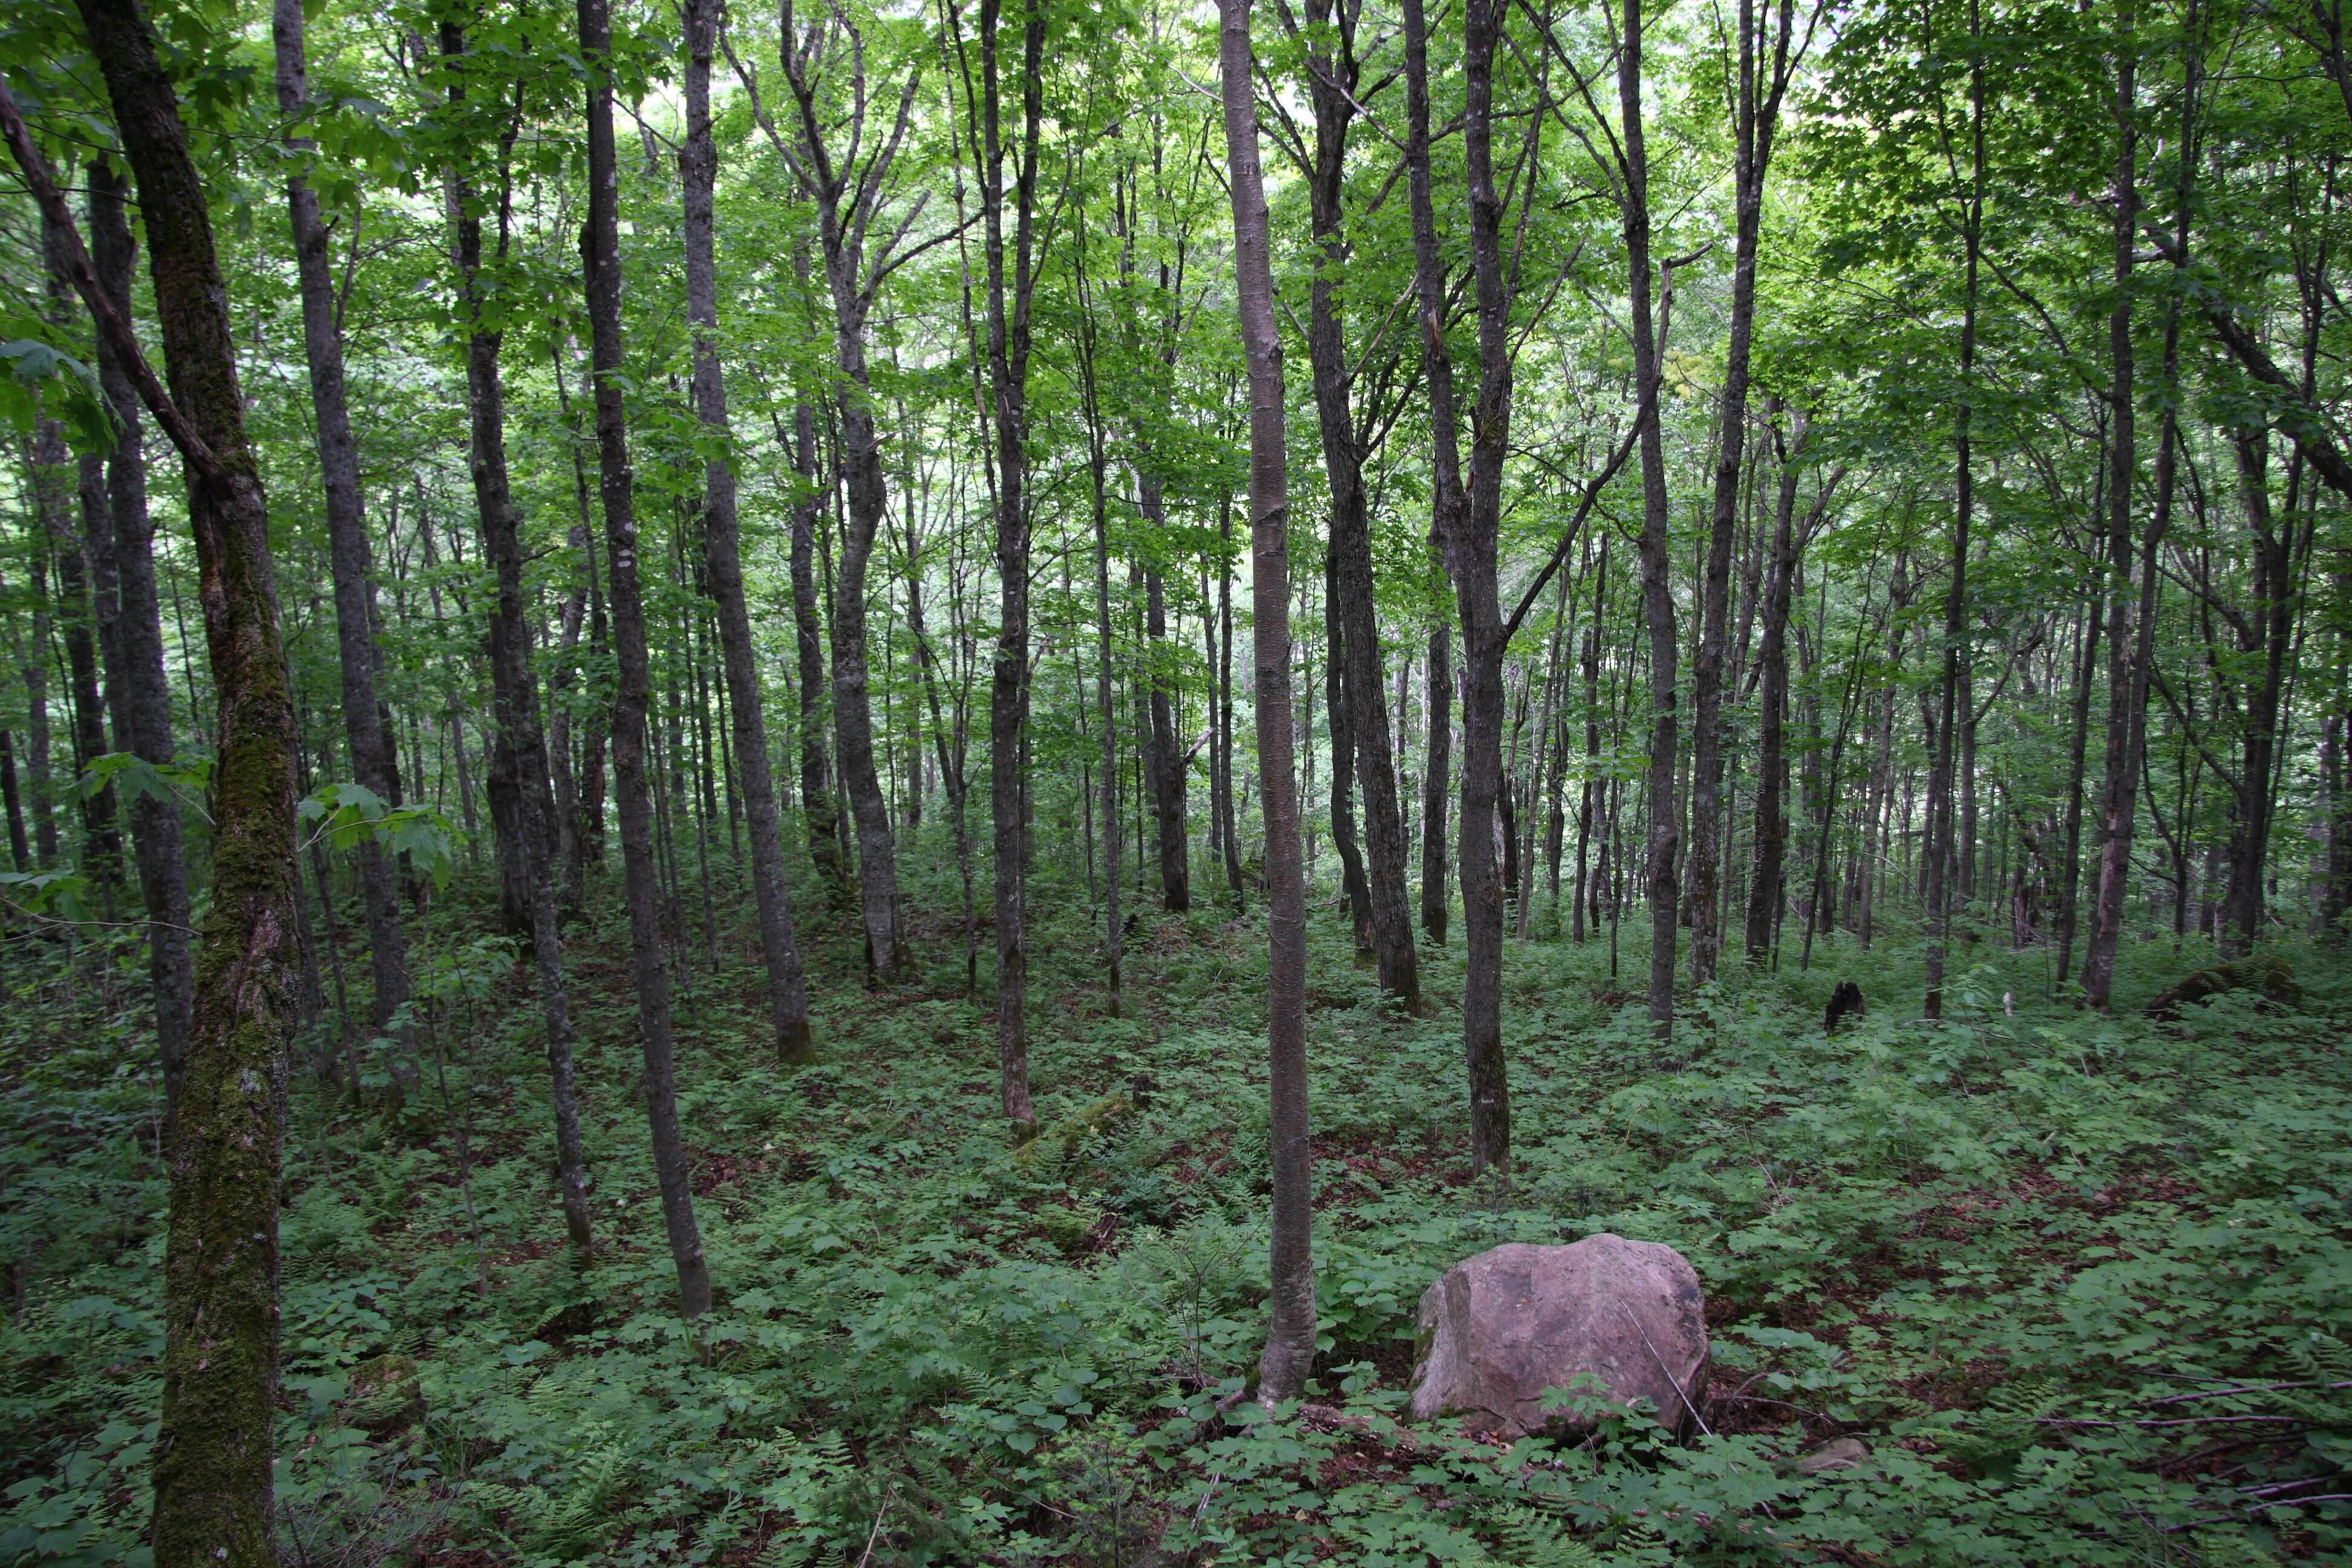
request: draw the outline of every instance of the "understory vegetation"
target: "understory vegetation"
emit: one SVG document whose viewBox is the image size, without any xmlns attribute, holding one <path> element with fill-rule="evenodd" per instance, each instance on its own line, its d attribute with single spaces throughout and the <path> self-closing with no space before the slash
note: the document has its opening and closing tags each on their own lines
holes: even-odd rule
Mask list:
<svg viewBox="0 0 2352 1568">
<path fill-rule="evenodd" d="M 476 938 L 495 888 L 462 878 L 418 924 L 417 1089 L 397 1113 L 362 1115 L 300 1067 L 289 1085 L 278 1497 L 289 1563 L 1162 1563 L 2102 1564 L 2346 1561 L 2352 1437 L 2352 1068 L 2340 1047 L 2352 983 L 2337 960 L 2286 943 L 2305 992 L 2296 1013 L 2230 992 L 2167 1023 L 2049 1005 L 2042 953 L 1957 949 L 1944 1020 L 1916 1016 L 1916 942 L 1824 938 L 1810 970 L 1728 978 L 1697 995 L 1662 1049 L 1638 1001 L 1639 942 L 1546 939 L 1511 944 L 1505 970 L 1519 1149 L 1512 1183 L 1469 1180 L 1458 1024 L 1385 1008 L 1340 920 L 1318 913 L 1309 967 L 1319 1358 L 1306 1404 L 1229 1426 L 1216 1406 L 1241 1387 L 1263 1340 L 1267 1152 L 1263 921 L 1212 912 L 1138 922 L 1123 1019 L 1087 984 L 1084 899 L 1041 879 L 1032 997 L 1040 1139 L 1016 1150 L 994 1114 L 991 1015 L 964 996 L 956 943 L 931 942 L 919 983 L 884 996 L 856 985 L 856 948 L 810 941 L 819 1064 L 772 1064 L 754 932 L 723 928 L 719 961 L 680 974 L 678 1096 L 718 1306 L 707 1319 L 679 1317 L 641 1107 L 622 911 L 605 900 L 572 932 L 583 1108 L 600 1244 L 577 1268 L 549 1213 L 552 1135 L 536 1011 L 509 945 Z M 6 957 L 6 1524 L 0 1561 L 54 1567 L 142 1561 L 161 1344 L 159 1097 L 126 947 L 18 944 Z M 1700 1436 L 1680 1446 L 1637 1410 L 1579 1446 L 1475 1440 L 1404 1410 L 1418 1296 L 1452 1262 L 1501 1240 L 1563 1241 L 1602 1231 L 1674 1244 L 1703 1277 L 1716 1357 Z M 2126 945 L 2118 1000 L 2139 1005 L 2211 953 L 2172 936 Z M 1821 1006 L 1843 977 L 1887 1002 L 1829 1037 Z M 1458 952 L 1423 948 L 1435 989 L 1458 984 Z"/>
</svg>

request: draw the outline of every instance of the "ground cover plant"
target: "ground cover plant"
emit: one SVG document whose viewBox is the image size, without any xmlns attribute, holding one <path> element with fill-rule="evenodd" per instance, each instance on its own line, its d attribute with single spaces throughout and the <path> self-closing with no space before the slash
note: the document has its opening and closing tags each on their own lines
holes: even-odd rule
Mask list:
<svg viewBox="0 0 2352 1568">
<path fill-rule="evenodd" d="M 430 1089 L 398 1116 L 362 1115 L 307 1078 L 291 1086 L 278 1485 L 287 1549 L 307 1563 L 2252 1563 L 2338 1559 L 2352 1421 L 2345 1019 L 2352 974 L 2301 948 L 2302 1009 L 2279 1013 L 2231 993 L 2166 1024 L 2032 1003 L 2034 956 L 1986 952 L 1934 1024 L 1884 1005 L 1832 1037 L 1818 1016 L 1834 977 L 1896 995 L 1916 949 L 1823 943 L 1816 967 L 1711 988 L 1662 1052 L 1595 943 L 1528 943 L 1507 963 L 1522 1157 L 1511 1184 L 1469 1181 L 1456 1034 L 1385 1008 L 1338 923 L 1320 921 L 1311 971 L 1320 1355 L 1305 1402 L 1231 1423 L 1215 1407 L 1248 1373 L 1263 1331 L 1266 1192 L 1262 946 L 1246 922 L 1207 917 L 1141 924 L 1130 960 L 1131 1016 L 1111 1019 L 1047 957 L 1039 968 L 1038 1142 L 1016 1149 L 991 1116 L 988 1018 L 950 985 L 819 1008 L 822 1062 L 780 1069 L 761 1047 L 755 948 L 734 944 L 681 1016 L 679 1093 L 719 1305 L 695 1322 L 676 1313 L 611 927 L 585 937 L 580 1062 L 601 1247 L 583 1269 L 547 1232 L 548 1118 L 527 988 L 499 944 L 450 945 L 419 963 Z M 152 1071 L 125 1047 L 137 987 L 91 948 L 13 967 L 6 1251 L 19 1294 L 5 1342 L 10 1559 L 28 1564 L 139 1561 L 158 1392 L 160 1205 Z M 1716 1353 L 1703 1433 L 1685 1446 L 1632 1411 L 1581 1446 L 1478 1442 L 1402 1409 L 1418 1294 L 1452 1261 L 1502 1240 L 1568 1240 L 1602 1230 L 1675 1244 L 1703 1276 Z M 2152 994 L 2208 955 L 2165 939 L 2129 950 L 2126 994 Z M 1801 1457 L 1851 1436 L 1868 1451 L 1852 1467 L 1806 1474 Z M 1066 923 L 1040 942 L 1050 956 L 1083 944 Z"/>
</svg>

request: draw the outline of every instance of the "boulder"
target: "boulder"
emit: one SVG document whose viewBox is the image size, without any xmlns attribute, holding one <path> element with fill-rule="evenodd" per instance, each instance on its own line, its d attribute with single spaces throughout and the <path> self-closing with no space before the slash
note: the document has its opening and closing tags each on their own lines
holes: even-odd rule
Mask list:
<svg viewBox="0 0 2352 1568">
<path fill-rule="evenodd" d="M 1542 1431 L 1567 1436 L 1590 1428 L 1565 1411 L 1547 1413 L 1540 1403 L 1547 1390 L 1567 1387 L 1580 1373 L 1591 1374 L 1618 1403 L 1646 1398 L 1664 1425 L 1680 1431 L 1692 1426 L 1705 1393 L 1710 1354 L 1700 1282 L 1689 1263 L 1674 1248 L 1603 1233 L 1567 1246 L 1505 1244 L 1455 1265 L 1424 1293 L 1421 1302 L 1412 1414 L 1420 1420 L 1459 1412 L 1472 1429 L 1517 1437 Z"/>
</svg>

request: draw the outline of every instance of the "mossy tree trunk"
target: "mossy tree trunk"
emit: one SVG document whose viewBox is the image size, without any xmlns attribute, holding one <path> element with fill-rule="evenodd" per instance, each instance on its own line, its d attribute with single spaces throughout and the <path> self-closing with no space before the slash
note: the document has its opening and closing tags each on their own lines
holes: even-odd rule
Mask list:
<svg viewBox="0 0 2352 1568">
<path fill-rule="evenodd" d="M 291 988 L 300 948 L 295 905 L 293 791 L 296 726 L 280 635 L 264 492 L 246 433 L 226 292 L 213 241 L 207 202 L 152 29 L 133 0 L 87 0 L 79 6 L 148 226 L 150 268 L 171 389 L 158 385 L 85 255 L 74 257 L 75 282 L 184 459 L 209 660 L 219 703 L 212 903 L 196 966 L 190 1045 L 170 1158 L 170 1223 L 163 1270 L 165 1330 L 152 1545 L 157 1568 L 275 1568 L 272 1433 L 277 1391 L 280 1091 L 292 1022 Z M 48 216 L 70 229 L 70 217 L 20 121 L 9 135 Z"/>
</svg>

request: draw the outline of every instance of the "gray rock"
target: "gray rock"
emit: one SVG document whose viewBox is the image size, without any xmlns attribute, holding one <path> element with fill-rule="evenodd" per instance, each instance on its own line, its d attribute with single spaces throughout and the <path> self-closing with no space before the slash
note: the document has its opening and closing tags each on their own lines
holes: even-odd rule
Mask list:
<svg viewBox="0 0 2352 1568">
<path fill-rule="evenodd" d="M 1692 1426 L 1706 1387 L 1710 1354 L 1700 1286 L 1693 1267 L 1674 1248 L 1603 1233 L 1568 1246 L 1504 1245 L 1467 1259 L 1449 1270 L 1422 1298 L 1412 1409 L 1417 1420 L 1459 1412 L 1472 1429 L 1515 1436 L 1543 1431 L 1570 1436 L 1590 1428 L 1563 1411 L 1548 1415 L 1540 1405 L 1546 1390 L 1567 1387 L 1579 1373 L 1591 1373 L 1619 1403 L 1646 1397 L 1663 1424 L 1679 1430 Z"/>
<path fill-rule="evenodd" d="M 1800 1454 L 1791 1466 L 1798 1474 L 1815 1475 L 1853 1468 L 1867 1461 L 1871 1453 L 1865 1444 L 1855 1438 L 1843 1436 Z"/>
</svg>

